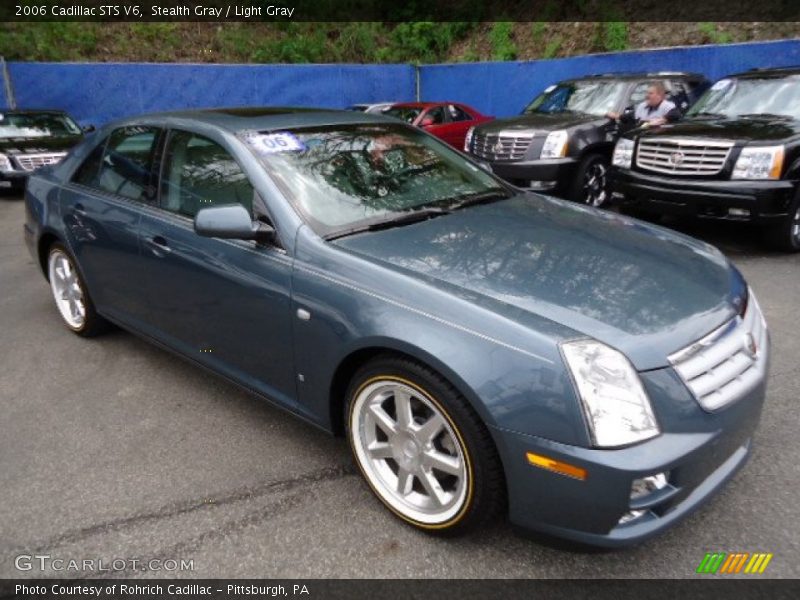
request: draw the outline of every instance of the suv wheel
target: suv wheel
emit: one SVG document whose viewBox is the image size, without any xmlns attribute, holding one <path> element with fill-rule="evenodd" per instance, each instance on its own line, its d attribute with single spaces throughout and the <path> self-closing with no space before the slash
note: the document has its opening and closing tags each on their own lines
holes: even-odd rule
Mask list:
<svg viewBox="0 0 800 600">
<path fill-rule="evenodd" d="M 789 216 L 781 223 L 767 230 L 768 241 L 778 249 L 788 252 L 800 252 L 800 192 L 799 190 L 789 210 Z"/>
<path fill-rule="evenodd" d="M 569 197 L 574 201 L 595 207 L 602 207 L 608 204 L 610 196 L 608 181 L 608 173 L 609 161 L 607 157 L 599 154 L 591 154 L 584 158 L 580 165 Z"/>
</svg>

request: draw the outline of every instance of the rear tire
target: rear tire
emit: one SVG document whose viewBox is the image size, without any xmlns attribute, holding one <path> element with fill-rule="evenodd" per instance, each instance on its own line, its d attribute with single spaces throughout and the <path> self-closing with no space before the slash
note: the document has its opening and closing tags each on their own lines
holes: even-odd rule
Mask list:
<svg viewBox="0 0 800 600">
<path fill-rule="evenodd" d="M 800 252 L 800 192 L 799 190 L 789 208 L 789 216 L 780 223 L 766 230 L 766 240 L 773 248 L 786 252 Z"/>
<path fill-rule="evenodd" d="M 487 428 L 464 398 L 451 384 L 429 368 L 409 359 L 386 355 L 366 363 L 354 376 L 347 391 L 346 431 L 355 462 L 373 492 L 386 507 L 407 523 L 423 531 L 447 535 L 461 534 L 494 518 L 505 506 L 505 482 L 499 456 Z"/>
<path fill-rule="evenodd" d="M 55 241 L 48 250 L 48 279 L 56 306 L 66 326 L 75 333 L 84 337 L 93 337 L 107 330 L 109 325 L 107 321 L 97 314 L 85 283 L 78 270 L 74 258 L 64 245 Z"/>
<path fill-rule="evenodd" d="M 608 206 L 610 199 L 610 193 L 608 180 L 609 158 L 601 154 L 589 154 L 581 162 L 578 169 L 569 194 L 570 199 L 579 203 L 598 208 Z"/>
</svg>

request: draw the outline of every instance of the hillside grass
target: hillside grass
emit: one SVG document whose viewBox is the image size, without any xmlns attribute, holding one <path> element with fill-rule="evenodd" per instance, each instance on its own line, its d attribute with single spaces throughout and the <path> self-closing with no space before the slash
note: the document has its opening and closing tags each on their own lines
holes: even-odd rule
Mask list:
<svg viewBox="0 0 800 600">
<path fill-rule="evenodd" d="M 614 21 L 614 14 L 609 14 L 605 22 L 455 22 L 443 23 L 421 22 L 389 23 L 363 22 L 333 23 L 110 23 L 0 23 L 0 54 L 8 60 L 44 61 L 278 63 L 411 63 L 470 62 L 492 60 L 525 60 L 666 46 L 712 44 L 800 37 L 800 23 L 650 23 Z"/>
</svg>

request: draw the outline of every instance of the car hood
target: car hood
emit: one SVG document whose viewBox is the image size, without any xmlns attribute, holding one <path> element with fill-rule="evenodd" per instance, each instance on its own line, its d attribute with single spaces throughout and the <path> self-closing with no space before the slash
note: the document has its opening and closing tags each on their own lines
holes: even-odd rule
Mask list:
<svg viewBox="0 0 800 600">
<path fill-rule="evenodd" d="M 17 137 L 9 138 L 0 138 L 0 152 L 10 154 L 42 153 L 67 151 L 81 141 L 82 135 L 68 135 L 66 136 Z"/>
<path fill-rule="evenodd" d="M 641 135 L 645 137 L 674 136 L 702 138 L 725 139 L 740 141 L 782 141 L 790 137 L 800 134 L 800 123 L 792 120 L 759 118 L 731 119 L 711 119 L 698 118 L 686 120 L 647 131 Z"/>
<path fill-rule="evenodd" d="M 496 134 L 500 132 L 527 131 L 551 131 L 559 129 L 563 129 L 595 122 L 599 124 L 607 123 L 608 119 L 581 113 L 568 113 L 529 113 L 510 118 L 496 120 L 479 125 L 481 134 Z"/>
<path fill-rule="evenodd" d="M 644 222 L 528 193 L 484 206 L 476 206 L 415 224 L 342 238 L 333 243 L 383 266 L 419 277 L 434 285 L 469 298 L 477 294 L 489 299 L 495 311 L 504 315 L 504 307 L 513 306 L 569 328 L 576 336 L 590 336 L 625 352 L 638 369 L 645 370 L 667 366 L 667 355 L 692 343 L 735 315 L 747 292 L 743 278 L 719 251 L 707 244 Z"/>
</svg>

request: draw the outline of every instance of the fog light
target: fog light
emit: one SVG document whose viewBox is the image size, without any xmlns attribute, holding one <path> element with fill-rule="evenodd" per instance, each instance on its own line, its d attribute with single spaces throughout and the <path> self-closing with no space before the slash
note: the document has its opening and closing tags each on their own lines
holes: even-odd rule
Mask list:
<svg viewBox="0 0 800 600">
<path fill-rule="evenodd" d="M 647 510 L 633 510 L 626 513 L 621 517 L 618 523 L 620 525 L 627 523 L 639 518 L 648 512 Z"/>
<path fill-rule="evenodd" d="M 741 208 L 729 208 L 728 211 L 729 216 L 734 217 L 750 217 L 750 210 Z"/>
<path fill-rule="evenodd" d="M 668 472 L 660 473 L 642 478 L 635 479 L 632 484 L 630 498 L 633 499 L 637 499 L 650 494 L 651 493 L 662 489 L 666 487 L 668 483 Z"/>
</svg>

